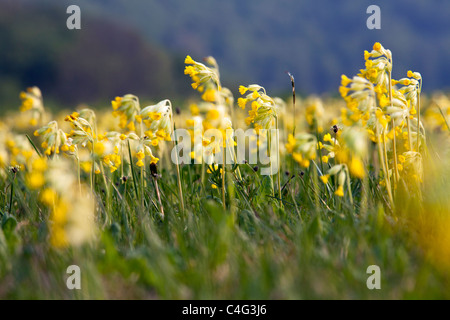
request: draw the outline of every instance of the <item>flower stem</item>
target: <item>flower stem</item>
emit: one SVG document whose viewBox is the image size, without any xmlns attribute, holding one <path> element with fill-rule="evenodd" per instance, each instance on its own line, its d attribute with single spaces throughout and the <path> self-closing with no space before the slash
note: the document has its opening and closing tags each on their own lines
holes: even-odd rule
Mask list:
<svg viewBox="0 0 450 320">
<path fill-rule="evenodd" d="M 173 144 L 176 151 L 176 158 L 175 156 L 176 166 L 177 178 L 178 190 L 180 202 L 180 208 L 182 213 L 184 213 L 185 209 L 184 202 L 182 187 L 181 182 L 181 176 L 179 162 L 178 156 L 179 157 L 177 145 L 178 145 L 177 141 L 176 130 L 175 122 L 173 122 L 174 134 L 174 139 Z"/>
<path fill-rule="evenodd" d="M 222 198 L 223 206 L 224 210 L 226 210 L 226 206 L 225 181 L 225 148 L 223 148 L 222 151 L 222 172 L 221 177 L 222 175 Z"/>
</svg>

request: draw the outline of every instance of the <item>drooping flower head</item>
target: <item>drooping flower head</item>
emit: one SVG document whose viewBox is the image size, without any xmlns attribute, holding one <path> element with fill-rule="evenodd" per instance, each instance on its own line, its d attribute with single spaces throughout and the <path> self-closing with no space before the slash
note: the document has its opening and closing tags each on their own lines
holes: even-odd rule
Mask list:
<svg viewBox="0 0 450 320">
<path fill-rule="evenodd" d="M 44 116 L 44 108 L 42 94 L 37 86 L 27 88 L 27 90 L 20 93 L 20 98 L 22 101 L 20 108 L 20 112 L 30 112 L 31 114 L 30 125 L 34 126 L 38 124 L 38 121 L 42 121 Z"/>
</svg>

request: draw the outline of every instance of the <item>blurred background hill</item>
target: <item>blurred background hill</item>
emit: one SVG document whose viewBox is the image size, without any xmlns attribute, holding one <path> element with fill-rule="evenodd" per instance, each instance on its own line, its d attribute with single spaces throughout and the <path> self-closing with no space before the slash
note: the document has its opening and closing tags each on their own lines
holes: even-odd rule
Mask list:
<svg viewBox="0 0 450 320">
<path fill-rule="evenodd" d="M 341 74 L 354 75 L 363 65 L 363 50 L 369 50 L 375 41 L 379 41 L 394 53 L 394 77 L 401 78 L 410 69 L 421 72 L 424 78 L 424 91 L 449 89 L 450 82 L 450 1 L 441 0 L 352 1 L 312 0 L 226 0 L 148 0 L 71 0 L 0 0 L 0 109 L 18 106 L 18 93 L 28 86 L 37 85 L 41 88 L 47 101 L 57 104 L 106 103 L 115 96 L 132 93 L 148 99 L 179 98 L 190 94 L 189 81 L 183 73 L 183 61 L 186 53 L 198 60 L 207 55 L 213 55 L 219 63 L 224 84 L 235 91 L 239 84 L 259 83 L 275 95 L 289 92 L 290 84 L 285 71 L 293 72 L 299 92 L 306 93 L 337 93 Z M 82 14 L 82 30 L 67 30 L 66 25 L 66 7 L 71 4 L 79 4 Z M 381 7 L 382 30 L 368 30 L 366 8 L 374 3 Z"/>
</svg>

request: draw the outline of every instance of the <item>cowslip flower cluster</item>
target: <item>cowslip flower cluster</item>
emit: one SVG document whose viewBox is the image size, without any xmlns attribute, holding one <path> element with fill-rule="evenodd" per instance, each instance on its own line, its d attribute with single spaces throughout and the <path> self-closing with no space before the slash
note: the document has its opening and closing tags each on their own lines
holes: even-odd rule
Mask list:
<svg viewBox="0 0 450 320">
<path fill-rule="evenodd" d="M 0 164 L 3 168 L 8 164 L 13 167 L 17 167 L 22 170 L 30 166 L 30 162 L 34 153 L 34 151 L 32 147 L 27 139 L 24 135 L 14 135 L 7 131 L 0 131 L 2 135 L 0 138 Z"/>
<path fill-rule="evenodd" d="M 293 156 L 294 160 L 298 163 L 303 167 L 308 168 L 310 165 L 310 161 L 315 159 L 317 154 L 316 151 L 317 140 L 315 136 L 311 134 L 305 133 L 298 133 L 295 137 L 291 134 L 289 134 L 287 143 L 285 147 L 287 152 Z"/>
<path fill-rule="evenodd" d="M 325 184 L 328 184 L 329 182 L 330 177 L 335 176 L 337 177 L 337 187 L 335 191 L 334 190 L 334 194 L 340 197 L 344 197 L 344 187 L 347 180 L 348 182 L 349 177 L 347 172 L 347 168 L 346 166 L 342 164 L 338 164 L 329 169 L 328 172 L 320 177 L 321 181 Z"/>
<path fill-rule="evenodd" d="M 185 66 L 184 74 L 189 75 L 193 81 L 192 86 L 193 89 L 203 93 L 202 98 L 203 100 L 211 102 L 216 102 L 216 88 L 219 92 L 221 90 L 219 73 L 217 63 L 214 58 L 210 57 L 204 59 L 212 65 L 211 67 L 205 66 L 207 65 L 201 63 L 194 60 L 188 55 L 185 60 L 186 68 Z M 214 83 L 217 87 L 215 88 L 211 88 Z"/>
<path fill-rule="evenodd" d="M 132 131 L 136 131 L 136 124 L 140 119 L 140 105 L 138 97 L 131 94 L 128 94 L 122 97 L 117 97 L 111 102 L 113 110 L 112 115 L 119 118 L 119 127 L 124 130 L 128 132 Z"/>
<path fill-rule="evenodd" d="M 324 129 L 324 111 L 323 104 L 321 99 L 317 97 L 310 97 L 305 101 L 306 111 L 306 116 L 305 114 L 306 119 L 310 132 L 315 132 L 322 133 Z"/>
<path fill-rule="evenodd" d="M 30 112 L 31 116 L 29 123 L 32 126 L 37 126 L 38 122 L 43 120 L 44 114 L 44 108 L 42 95 L 40 89 L 37 87 L 30 87 L 25 91 L 20 92 L 20 98 L 22 102 L 20 109 L 21 112 Z"/>
<path fill-rule="evenodd" d="M 234 150 L 230 147 L 234 145 L 231 136 L 227 135 L 227 129 L 232 129 L 232 122 L 229 114 L 232 110 L 234 106 L 234 97 L 229 89 L 221 86 L 220 79 L 219 68 L 216 60 L 212 57 L 207 57 L 203 60 L 210 66 L 197 62 L 188 55 L 185 60 L 185 74 L 189 75 L 193 81 L 192 88 L 202 93 L 201 97 L 203 102 L 190 106 L 192 118 L 186 121 L 187 126 L 192 138 L 191 142 L 192 146 L 191 158 L 196 160 L 197 163 L 204 161 L 209 164 L 223 162 L 223 159 L 216 159 L 218 153 L 224 153 L 228 148 L 233 154 Z M 214 134 L 214 138 L 208 134 L 212 132 L 219 134 Z"/>
<path fill-rule="evenodd" d="M 173 129 L 172 118 L 172 105 L 170 100 L 163 100 L 156 104 L 145 107 L 140 113 L 138 117 L 138 122 L 142 121 L 146 127 L 145 132 L 146 140 L 150 140 L 151 146 L 157 147 L 160 141 L 171 141 L 172 127 Z"/>
<path fill-rule="evenodd" d="M 407 76 L 398 80 L 392 79 L 392 53 L 377 42 L 375 43 L 371 52 L 365 51 L 364 56 L 366 68 L 361 70 L 359 74 L 351 79 L 343 75 L 341 81 L 340 92 L 348 107 L 342 111 L 342 123 L 348 127 L 357 127 L 364 128 L 372 141 L 377 143 L 379 160 L 382 171 L 380 184 L 386 187 L 391 201 L 393 192 L 401 178 L 409 180 L 403 172 L 406 160 L 406 154 L 418 153 L 425 135 L 420 119 L 420 96 L 422 81 L 420 73 L 408 71 Z M 416 161 L 421 161 L 420 154 L 414 157 L 408 156 Z M 356 168 L 361 166 L 356 163 L 349 168 Z M 421 173 L 417 172 L 411 175 L 419 177 Z M 417 164 L 415 168 L 421 167 Z"/>
<path fill-rule="evenodd" d="M 69 162 L 63 158 L 56 158 L 48 162 L 44 160 L 46 158 L 40 158 L 41 165 L 45 164 L 46 173 L 39 188 L 39 199 L 41 203 L 49 209 L 49 241 L 52 246 L 59 249 L 65 248 L 70 246 L 75 247 L 94 241 L 97 228 L 95 224 L 95 207 L 94 198 L 84 185 L 76 186 L 76 180 Z"/>
<path fill-rule="evenodd" d="M 239 90 L 240 94 L 244 96 L 238 99 L 238 106 L 244 110 L 248 105 L 251 108 L 248 113 L 249 116 L 245 119 L 247 125 L 253 125 L 257 133 L 261 129 L 268 129 L 275 128 L 278 114 L 278 106 L 275 102 L 274 99 L 267 95 L 265 89 L 258 85 L 254 84 L 246 87 L 240 85 Z"/>
<path fill-rule="evenodd" d="M 55 154 L 59 154 L 62 151 L 69 151 L 69 146 L 66 144 L 67 140 L 67 136 L 63 130 L 59 129 L 58 125 L 56 121 L 52 121 L 34 132 L 34 136 L 38 136 L 42 137 L 43 142 L 42 142 L 41 146 L 44 150 L 45 155 L 50 156 Z"/>
<path fill-rule="evenodd" d="M 156 164 L 160 159 L 154 156 L 151 147 L 158 147 L 161 141 L 171 141 L 171 137 L 173 129 L 172 110 L 172 105 L 169 99 L 163 100 L 154 105 L 147 106 L 141 110 L 138 97 L 128 94 L 122 97 L 117 97 L 112 101 L 113 115 L 120 118 L 119 127 L 128 131 L 124 133 L 109 132 L 104 135 L 110 139 L 114 139 L 116 146 L 118 141 L 129 141 L 136 145 L 132 148 L 135 150 L 134 155 L 137 159 L 136 164 L 139 167 L 144 167 L 146 156 L 150 157 L 150 164 Z M 119 149 L 123 150 L 123 145 L 119 143 Z M 139 127 L 138 133 L 136 127 Z"/>
</svg>

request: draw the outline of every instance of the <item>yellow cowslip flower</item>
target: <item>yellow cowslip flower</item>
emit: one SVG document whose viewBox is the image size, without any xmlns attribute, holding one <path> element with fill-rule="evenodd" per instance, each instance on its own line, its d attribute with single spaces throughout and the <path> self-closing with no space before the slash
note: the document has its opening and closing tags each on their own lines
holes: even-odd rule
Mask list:
<svg viewBox="0 0 450 320">
<path fill-rule="evenodd" d="M 207 170 L 207 173 L 211 174 L 212 173 L 215 171 L 217 171 L 219 168 L 218 164 L 214 164 L 210 166 L 209 166 Z M 212 171 L 211 169 L 212 167 Z"/>
<path fill-rule="evenodd" d="M 305 159 L 299 164 L 305 168 L 308 168 L 310 165 L 310 160 L 306 159 Z"/>
<path fill-rule="evenodd" d="M 191 85 L 194 90 L 195 90 L 199 89 L 200 83 L 196 81 L 197 82 L 193 82 Z"/>
<path fill-rule="evenodd" d="M 350 163 L 349 170 L 352 175 L 357 178 L 362 179 L 365 177 L 365 172 L 363 163 L 359 158 L 353 157 Z"/>
<path fill-rule="evenodd" d="M 391 103 L 388 97 L 384 94 L 382 95 L 381 95 L 379 103 L 381 108 L 389 106 Z"/>
<path fill-rule="evenodd" d="M 322 155 L 322 162 L 324 163 L 328 163 L 329 159 L 329 157 L 324 155 L 323 157 Z"/>
<path fill-rule="evenodd" d="M 334 194 L 340 197 L 344 197 L 344 190 L 342 185 L 340 185 L 339 187 L 338 185 L 338 189 L 337 189 Z"/>
<path fill-rule="evenodd" d="M 373 61 L 369 59 L 365 62 L 366 69 L 369 69 L 373 67 Z"/>
<path fill-rule="evenodd" d="M 46 158 L 40 157 L 39 157 L 35 159 L 32 164 L 32 168 L 34 171 L 43 172 L 46 170 L 47 170 L 47 163 Z"/>
<path fill-rule="evenodd" d="M 140 151 L 136 153 L 136 157 L 140 160 L 144 159 L 145 157 L 145 155 L 143 151 L 141 149 Z"/>
<path fill-rule="evenodd" d="M 373 50 L 377 51 L 381 51 L 382 50 L 382 46 L 379 42 L 375 42 L 377 43 L 374 43 L 373 48 Z"/>
<path fill-rule="evenodd" d="M 156 121 L 160 120 L 162 116 L 160 112 L 150 112 L 149 116 L 152 120 Z"/>
<path fill-rule="evenodd" d="M 198 74 L 198 73 L 194 67 L 192 66 L 186 66 L 184 72 L 185 76 L 186 75 L 194 76 Z"/>
<path fill-rule="evenodd" d="M 294 160 L 298 162 L 298 163 L 302 163 L 303 161 L 303 157 L 301 153 L 294 152 L 293 155 Z"/>
<path fill-rule="evenodd" d="M 122 99 L 122 97 L 116 97 L 115 100 L 111 101 L 112 106 L 113 110 L 117 110 L 121 105 Z"/>
<path fill-rule="evenodd" d="M 102 156 L 104 154 L 105 150 L 106 149 L 104 144 L 101 142 L 96 142 L 94 146 L 94 153 L 99 156 Z"/>
<path fill-rule="evenodd" d="M 345 87 L 351 83 L 351 79 L 350 79 L 345 75 L 341 75 L 341 85 Z"/>
<path fill-rule="evenodd" d="M 385 116 L 381 110 L 379 109 L 378 108 L 375 112 L 376 117 L 379 122 L 380 123 L 382 127 L 386 128 L 390 120 L 389 118 L 390 118 L 389 116 Z"/>
<path fill-rule="evenodd" d="M 339 93 L 340 93 L 342 97 L 346 97 L 347 96 L 350 89 L 348 87 L 340 86 L 339 89 Z"/>
<path fill-rule="evenodd" d="M 27 111 L 31 109 L 33 105 L 33 102 L 31 98 L 25 98 L 23 101 L 21 106 L 20 107 L 20 111 L 23 112 Z"/>
<path fill-rule="evenodd" d="M 186 121 L 186 125 L 189 127 L 194 127 L 195 124 L 195 120 L 191 119 L 187 119 Z"/>
<path fill-rule="evenodd" d="M 330 176 L 329 174 L 325 174 L 325 175 L 320 176 L 321 181 L 325 184 L 327 184 Z"/>
<path fill-rule="evenodd" d="M 328 133 L 324 135 L 323 140 L 325 142 L 332 142 L 331 134 L 329 133 Z"/>
<path fill-rule="evenodd" d="M 159 129 L 155 134 L 158 139 L 163 140 L 165 139 L 167 135 L 165 131 L 163 129 Z"/>
<path fill-rule="evenodd" d="M 134 122 L 129 122 L 127 126 L 126 126 L 129 131 L 135 131 L 136 129 Z"/>
<path fill-rule="evenodd" d="M 50 188 L 47 188 L 43 190 L 40 196 L 40 201 L 49 207 L 54 205 L 57 199 L 57 194 L 54 190 Z"/>
<path fill-rule="evenodd" d="M 150 155 L 150 159 L 151 157 L 150 162 L 152 164 L 157 164 L 157 163 L 159 160 L 159 158 L 155 157 L 152 155 Z"/>
<path fill-rule="evenodd" d="M 143 161 L 142 160 L 138 160 L 136 164 L 136 166 L 141 167 L 145 166 L 144 165 Z"/>
<path fill-rule="evenodd" d="M 260 96 L 259 92 L 255 90 L 254 92 L 253 90 L 252 97 L 254 99 L 256 99 L 260 97 Z"/>
<path fill-rule="evenodd" d="M 190 111 L 192 116 L 196 116 L 200 114 L 200 110 L 196 104 L 191 104 L 189 108 L 190 108 Z"/>
<path fill-rule="evenodd" d="M 220 115 L 219 111 L 214 109 L 210 109 L 212 110 L 209 110 L 206 116 L 206 119 L 209 121 L 211 121 L 219 119 Z"/>
<path fill-rule="evenodd" d="M 212 89 L 208 89 L 203 93 L 202 98 L 203 100 L 209 102 L 215 102 L 216 100 L 216 91 Z"/>
<path fill-rule="evenodd" d="M 63 225 L 67 222 L 68 204 L 61 200 L 54 205 L 50 219 L 57 225 L 59 225 L 59 226 Z"/>
<path fill-rule="evenodd" d="M 397 84 L 401 84 L 405 86 L 409 86 L 411 84 L 411 80 L 407 78 L 402 78 L 404 79 L 401 79 L 397 81 L 393 79 L 392 81 L 394 85 Z"/>
<path fill-rule="evenodd" d="M 245 109 L 248 99 L 243 98 L 239 97 L 241 98 L 238 98 L 238 106 L 243 109 Z"/>
<path fill-rule="evenodd" d="M 51 228 L 51 232 L 50 241 L 51 245 L 56 248 L 63 248 L 68 246 L 68 241 L 66 233 L 63 227 L 57 227 L 55 226 Z"/>
<path fill-rule="evenodd" d="M 84 162 L 80 162 L 80 166 L 81 168 L 85 173 L 89 173 L 91 170 L 92 166 L 92 162 L 88 161 L 82 161 Z"/>
<path fill-rule="evenodd" d="M 320 140 L 317 145 L 317 149 L 320 150 L 324 148 L 324 146 L 322 142 Z"/>
<path fill-rule="evenodd" d="M 367 76 L 371 79 L 376 79 L 378 75 L 378 70 L 375 68 L 369 68 L 367 72 Z"/>
<path fill-rule="evenodd" d="M 183 63 L 188 64 L 195 64 L 195 62 L 188 54 L 185 59 L 185 62 Z"/>
<path fill-rule="evenodd" d="M 248 88 L 244 86 L 240 85 L 239 88 L 239 92 L 242 96 L 243 95 L 248 91 Z"/>
<path fill-rule="evenodd" d="M 64 118 L 64 121 L 70 122 L 74 122 L 74 121 L 78 120 L 79 116 L 79 113 L 77 112 L 73 112 L 72 114 L 68 115 Z"/>
<path fill-rule="evenodd" d="M 122 163 L 121 161 L 121 157 L 117 154 L 111 154 L 110 157 L 111 161 L 113 162 L 116 167 L 120 165 Z"/>
<path fill-rule="evenodd" d="M 45 180 L 44 176 L 42 172 L 35 171 L 31 171 L 33 172 L 28 173 L 26 177 L 26 183 L 29 188 L 35 190 L 40 188 L 44 185 L 45 181 Z"/>
</svg>

